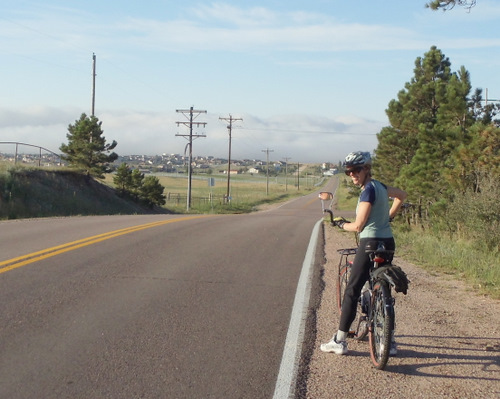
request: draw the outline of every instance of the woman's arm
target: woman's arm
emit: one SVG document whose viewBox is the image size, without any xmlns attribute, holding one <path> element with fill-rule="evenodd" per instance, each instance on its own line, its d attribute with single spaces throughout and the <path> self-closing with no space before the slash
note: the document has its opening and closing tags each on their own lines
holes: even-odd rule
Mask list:
<svg viewBox="0 0 500 399">
<path fill-rule="evenodd" d="M 354 232 L 358 232 L 358 233 L 362 231 L 367 221 L 371 211 L 372 206 L 371 203 L 362 201 L 364 202 L 360 202 L 357 211 L 356 220 L 353 222 L 344 224 L 343 227 L 344 230 Z"/>
<path fill-rule="evenodd" d="M 394 218 L 397 213 L 398 212 L 407 196 L 407 194 L 405 191 L 395 187 L 391 187 L 387 187 L 388 196 L 392 198 L 394 198 L 394 200 L 389 212 L 389 216 L 390 218 Z"/>
</svg>

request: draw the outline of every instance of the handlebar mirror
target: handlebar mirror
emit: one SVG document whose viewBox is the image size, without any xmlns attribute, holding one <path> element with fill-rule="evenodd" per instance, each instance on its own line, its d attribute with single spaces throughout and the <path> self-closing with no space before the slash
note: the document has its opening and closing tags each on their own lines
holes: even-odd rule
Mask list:
<svg viewBox="0 0 500 399">
<path fill-rule="evenodd" d="M 320 192 L 319 194 L 319 198 L 322 200 L 329 200 L 333 199 L 333 193 L 329 192 Z"/>
</svg>

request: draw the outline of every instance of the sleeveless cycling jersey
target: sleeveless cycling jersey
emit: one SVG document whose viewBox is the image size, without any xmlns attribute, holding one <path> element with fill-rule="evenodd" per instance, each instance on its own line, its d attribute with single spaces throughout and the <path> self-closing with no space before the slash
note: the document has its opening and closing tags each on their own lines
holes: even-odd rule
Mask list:
<svg viewBox="0 0 500 399">
<path fill-rule="evenodd" d="M 372 179 L 365 187 L 362 191 L 359 198 L 356 213 L 360 202 L 368 202 L 372 205 L 369 217 L 363 229 L 360 234 L 360 238 L 388 238 L 393 237 L 389 219 L 389 203 L 386 185 L 376 180 Z"/>
</svg>

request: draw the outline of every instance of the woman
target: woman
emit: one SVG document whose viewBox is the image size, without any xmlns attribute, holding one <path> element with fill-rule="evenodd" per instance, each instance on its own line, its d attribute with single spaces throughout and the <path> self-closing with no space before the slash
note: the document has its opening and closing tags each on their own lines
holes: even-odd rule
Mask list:
<svg viewBox="0 0 500 399">
<path fill-rule="evenodd" d="M 398 188 L 387 186 L 371 177 L 371 157 L 369 153 L 360 151 L 351 153 L 344 159 L 345 174 L 351 177 L 353 184 L 362 187 L 356 211 L 356 218 L 354 222 L 349 222 L 342 218 L 335 218 L 336 225 L 344 230 L 359 233 L 360 243 L 352 265 L 351 275 L 345 292 L 338 332 L 332 338 L 329 342 L 321 345 L 321 350 L 325 352 L 332 352 L 343 355 L 348 353 L 346 340 L 349 328 L 356 316 L 357 303 L 363 286 L 369 278 L 370 259 L 365 250 L 367 243 L 375 239 L 384 242 L 387 250 L 395 250 L 395 243 L 390 225 L 390 221 L 396 214 L 407 196 L 406 192 Z M 391 346 L 390 354 L 394 356 L 397 352 L 395 341 Z M 389 197 L 394 198 L 393 205 L 389 208 Z"/>
</svg>

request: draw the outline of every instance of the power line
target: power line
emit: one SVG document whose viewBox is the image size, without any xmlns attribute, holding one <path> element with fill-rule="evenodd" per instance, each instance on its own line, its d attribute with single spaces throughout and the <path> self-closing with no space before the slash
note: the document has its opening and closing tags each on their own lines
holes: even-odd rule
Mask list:
<svg viewBox="0 0 500 399">
<path fill-rule="evenodd" d="M 319 131 L 297 130 L 286 129 L 268 128 L 241 128 L 242 130 L 259 131 L 273 131 L 280 132 L 301 133 L 324 134 L 338 135 L 363 136 L 373 136 L 377 134 L 378 133 L 344 133 L 329 131 Z"/>
</svg>

